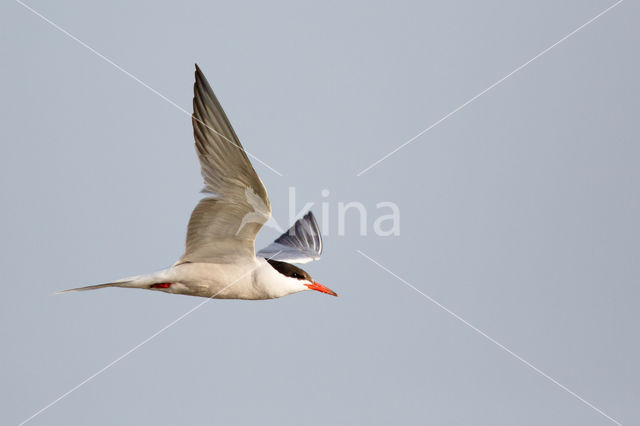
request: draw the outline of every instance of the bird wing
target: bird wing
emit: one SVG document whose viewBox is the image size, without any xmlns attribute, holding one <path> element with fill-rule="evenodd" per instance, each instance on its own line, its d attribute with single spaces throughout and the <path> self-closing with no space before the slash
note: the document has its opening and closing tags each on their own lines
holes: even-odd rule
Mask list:
<svg viewBox="0 0 640 426">
<path fill-rule="evenodd" d="M 189 262 L 224 263 L 233 262 L 239 258 L 254 257 L 254 239 L 264 223 L 270 218 L 271 208 L 266 189 L 251 164 L 225 113 L 201 70 L 196 63 L 192 122 L 194 131 L 195 145 L 201 166 L 201 172 L 205 185 L 202 191 L 208 195 L 200 201 L 191 214 L 187 231 L 185 253 L 177 264 Z"/>
<path fill-rule="evenodd" d="M 304 217 L 296 221 L 294 225 L 279 237 L 270 245 L 260 250 L 257 255 L 267 258 L 293 263 L 306 263 L 320 258 L 322 251 L 322 240 L 321 233 L 313 213 L 310 210 Z"/>
</svg>

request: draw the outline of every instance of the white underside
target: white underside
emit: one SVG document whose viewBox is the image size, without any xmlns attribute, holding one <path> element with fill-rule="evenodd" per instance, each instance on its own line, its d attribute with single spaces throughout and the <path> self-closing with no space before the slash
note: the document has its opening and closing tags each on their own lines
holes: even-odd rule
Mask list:
<svg viewBox="0 0 640 426">
<path fill-rule="evenodd" d="M 178 265 L 166 270 L 143 276 L 133 278 L 129 285 L 123 285 L 123 287 L 146 288 L 152 283 L 172 283 L 169 288 L 151 288 L 153 290 L 171 293 L 222 299 L 246 299 L 255 300 L 276 298 L 308 289 L 304 284 L 312 283 L 287 277 L 277 272 L 264 258 L 256 257 L 245 261 L 221 264 L 209 263 L 187 263 Z"/>
</svg>

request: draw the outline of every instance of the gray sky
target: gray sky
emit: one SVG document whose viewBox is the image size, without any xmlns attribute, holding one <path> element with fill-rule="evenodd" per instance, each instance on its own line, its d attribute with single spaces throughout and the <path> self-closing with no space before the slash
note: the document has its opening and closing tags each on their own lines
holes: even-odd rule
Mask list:
<svg viewBox="0 0 640 426">
<path fill-rule="evenodd" d="M 33 425 L 231 424 L 235 425 L 420 424 L 449 425 L 605 425 L 611 422 L 356 252 L 361 250 L 624 425 L 640 423 L 640 346 L 638 342 L 639 250 L 638 145 L 640 5 L 627 0 L 359 178 L 355 175 L 614 3 L 609 1 L 323 3 L 297 2 L 93 2 L 31 0 L 31 6 L 190 112 L 194 61 L 202 67 L 246 149 L 285 175 L 281 177 L 254 162 L 269 192 L 277 221 L 287 222 L 289 186 L 296 186 L 298 209 L 308 200 L 321 220 L 320 202 L 329 202 L 330 225 L 322 261 L 306 268 L 317 280 L 341 294 L 337 299 L 311 292 L 265 302 L 211 301 L 31 421 Z M 201 186 L 189 117 L 13 1 L 0 3 L 0 44 L 3 142 L 0 147 L 3 296 L 0 300 L 2 351 L 0 367 L 0 423 L 16 425 L 202 301 L 194 298 L 118 289 L 54 297 L 54 291 L 157 270 L 171 265 L 182 252 L 186 223 Z M 346 236 L 336 235 L 337 203 L 357 200 L 368 208 L 370 232 L 378 201 L 393 201 L 402 209 L 400 237 L 360 236 L 358 220 L 347 221 Z M 278 235 L 266 228 L 257 239 L 261 247 Z"/>
</svg>

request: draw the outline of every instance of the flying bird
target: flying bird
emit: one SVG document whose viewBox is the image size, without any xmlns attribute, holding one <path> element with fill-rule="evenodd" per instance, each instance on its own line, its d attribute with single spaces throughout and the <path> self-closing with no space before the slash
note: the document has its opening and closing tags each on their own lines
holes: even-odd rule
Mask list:
<svg viewBox="0 0 640 426">
<path fill-rule="evenodd" d="M 205 186 L 202 191 L 206 195 L 193 210 L 188 224 L 185 253 L 172 267 L 158 272 L 122 279 L 114 282 L 65 290 L 60 293 L 115 287 L 143 289 L 170 293 L 221 299 L 242 299 L 257 300 L 277 298 L 302 291 L 313 290 L 336 296 L 335 292 L 317 282 L 305 271 L 294 265 L 319 259 L 322 252 L 322 238 L 317 222 L 310 211 L 270 245 L 255 253 L 255 236 L 271 216 L 271 208 L 266 189 L 251 164 L 225 113 L 201 70 L 196 63 L 192 121 L 196 149 Z"/>
</svg>

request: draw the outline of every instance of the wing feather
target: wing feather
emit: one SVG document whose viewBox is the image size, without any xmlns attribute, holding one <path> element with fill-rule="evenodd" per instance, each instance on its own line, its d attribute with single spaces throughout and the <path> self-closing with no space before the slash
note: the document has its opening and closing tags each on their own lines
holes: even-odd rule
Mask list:
<svg viewBox="0 0 640 426">
<path fill-rule="evenodd" d="M 270 245 L 260 250 L 257 255 L 275 260 L 293 263 L 306 263 L 320 258 L 323 249 L 321 232 L 313 214 L 310 210 L 304 217 L 296 221 L 293 226 L 279 237 Z"/>
<path fill-rule="evenodd" d="M 240 257 L 254 256 L 254 241 L 258 232 L 271 215 L 271 208 L 266 189 L 251 164 L 242 146 L 225 113 L 200 68 L 196 64 L 192 120 L 196 150 L 201 166 L 201 172 L 205 185 L 202 191 L 209 195 L 199 202 L 193 211 L 188 226 L 185 253 L 177 263 L 194 262 L 230 262 Z"/>
</svg>

